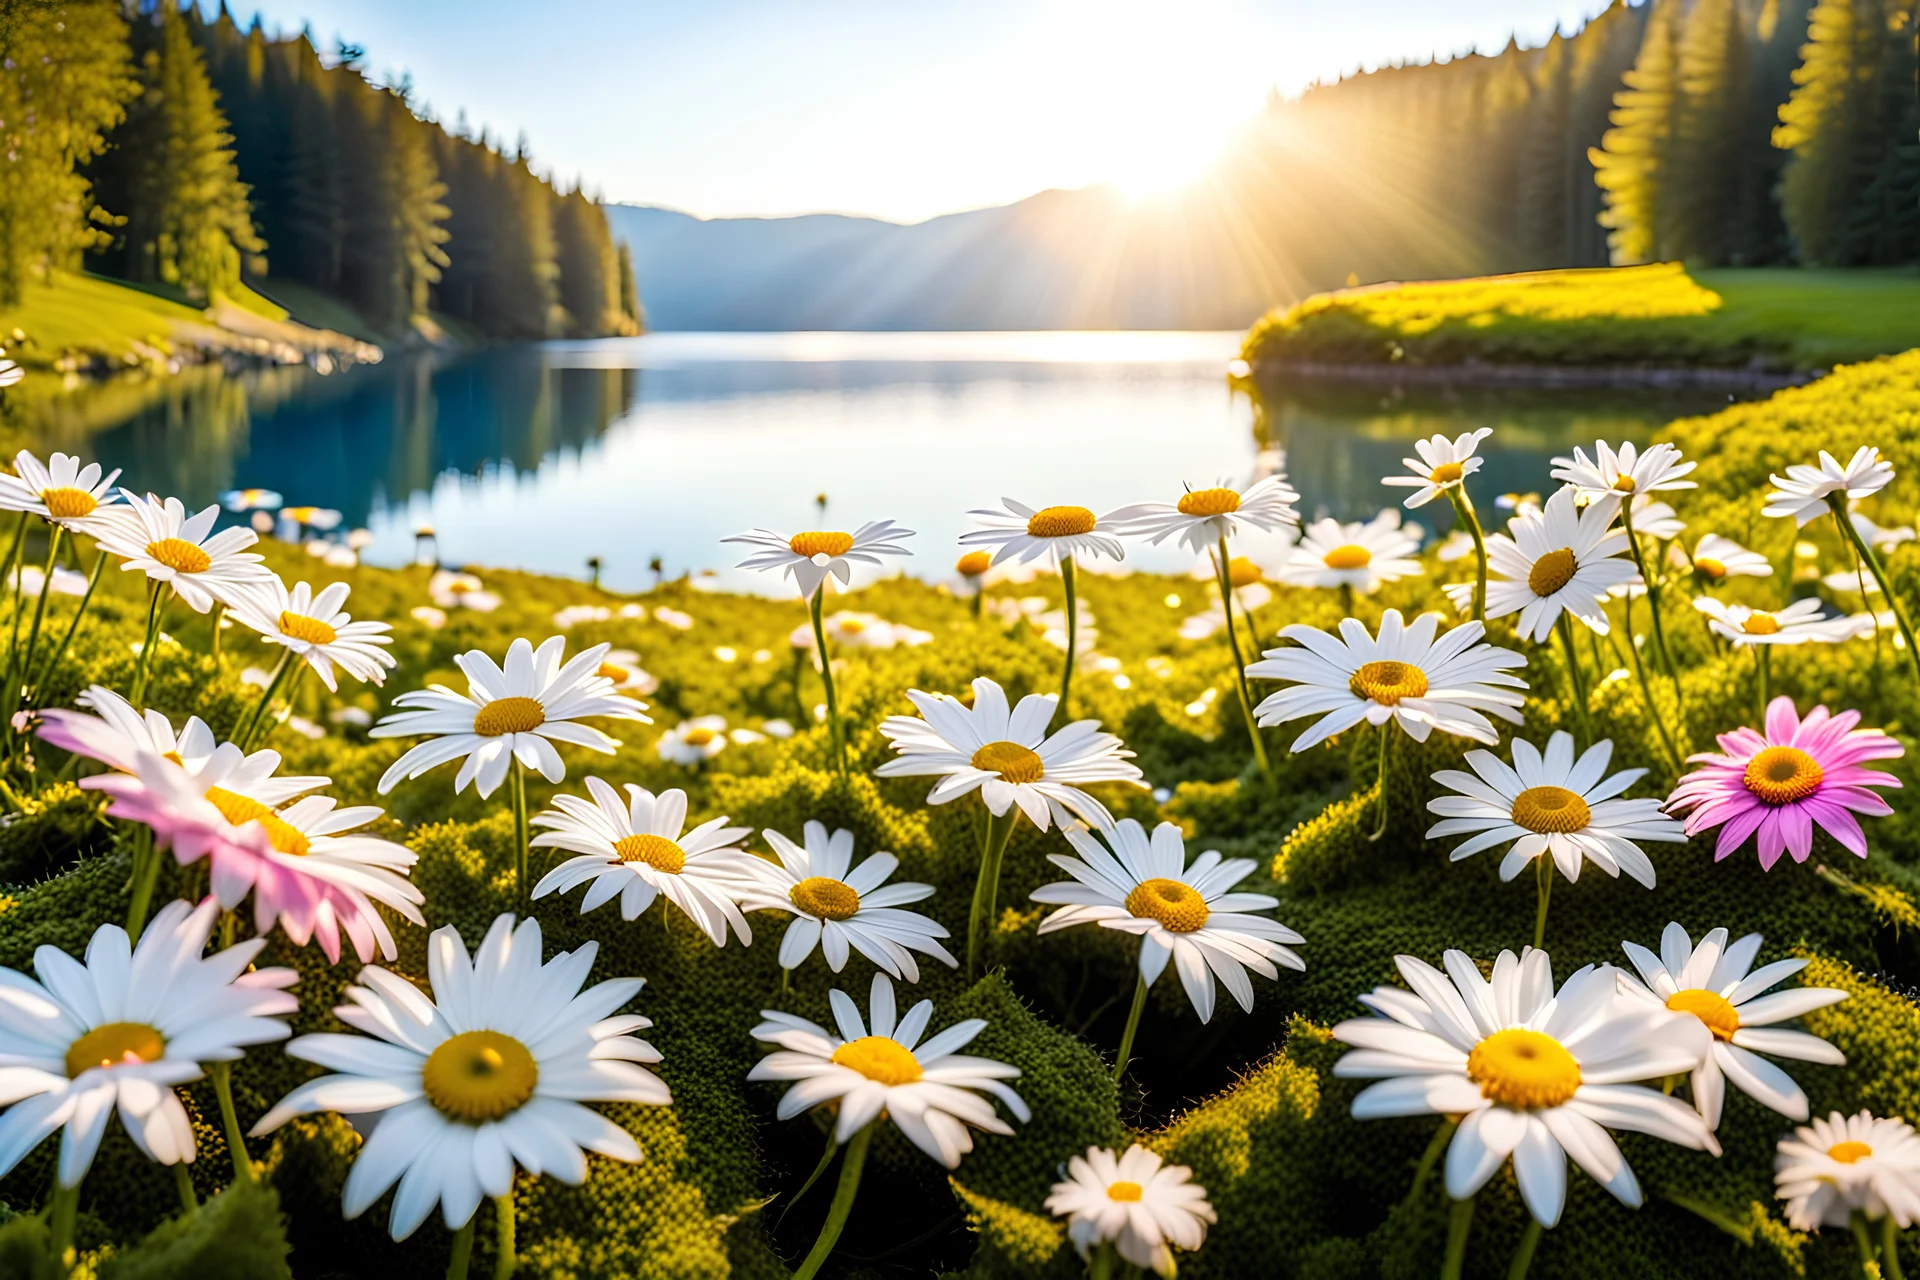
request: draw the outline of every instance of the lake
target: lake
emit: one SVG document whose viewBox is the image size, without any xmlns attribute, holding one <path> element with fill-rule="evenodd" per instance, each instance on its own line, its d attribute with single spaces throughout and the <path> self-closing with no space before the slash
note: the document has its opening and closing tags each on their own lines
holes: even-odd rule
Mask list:
<svg viewBox="0 0 1920 1280">
<path fill-rule="evenodd" d="M 1241 342 L 1239 332 L 654 334 L 639 338 L 547 343 L 450 356 L 403 355 L 333 376 L 280 368 L 236 376 L 194 369 L 107 429 L 48 433 L 126 471 L 122 483 L 205 504 L 230 487 L 268 487 L 294 503 L 333 508 L 373 535 L 364 558 L 383 565 L 410 560 L 418 526 L 433 526 L 445 562 L 584 575 L 586 557 L 599 555 L 608 587 L 645 587 L 656 556 L 669 574 L 714 569 L 728 585 L 772 589 L 769 579 L 737 573 L 721 538 L 757 524 L 788 532 L 893 517 L 918 530 L 910 570 L 936 579 L 950 572 L 968 510 L 1010 495 L 1033 505 L 1072 504 L 1102 510 L 1252 474 L 1260 447 L 1252 405 L 1227 391 L 1225 368 Z M 1724 405 L 1725 393 L 1405 389 L 1298 387 L 1270 398 L 1260 430 L 1282 448 L 1304 511 L 1360 519 L 1405 493 L 1380 486 L 1415 437 L 1491 425 L 1498 433 L 1476 489 L 1483 507 L 1499 492 L 1547 489 L 1549 457 L 1596 438 L 1643 440 L 1671 418 Z M 1185 570 L 1192 562 L 1173 546 L 1129 553 L 1142 567 Z M 1419 514 L 1444 523 L 1444 503 Z"/>
</svg>

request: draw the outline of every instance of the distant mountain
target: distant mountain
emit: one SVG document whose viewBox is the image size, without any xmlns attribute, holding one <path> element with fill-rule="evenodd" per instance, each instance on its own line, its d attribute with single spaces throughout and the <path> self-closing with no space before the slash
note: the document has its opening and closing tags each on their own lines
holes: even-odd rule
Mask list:
<svg viewBox="0 0 1920 1280">
<path fill-rule="evenodd" d="M 1131 203 L 1109 187 L 1045 191 L 1014 204 L 953 214 L 910 225 L 845 215 L 703 219 L 656 206 L 608 205 L 611 232 L 630 245 L 639 292 L 650 327 L 660 330 L 761 330 L 1223 329 L 1245 327 L 1287 293 L 1260 264 L 1258 247 L 1203 195 L 1152 203 Z"/>
</svg>

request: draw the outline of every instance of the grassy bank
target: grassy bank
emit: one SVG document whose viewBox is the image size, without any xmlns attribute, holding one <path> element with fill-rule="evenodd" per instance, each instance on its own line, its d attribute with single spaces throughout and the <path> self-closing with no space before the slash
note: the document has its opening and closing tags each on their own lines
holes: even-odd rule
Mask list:
<svg viewBox="0 0 1920 1280">
<path fill-rule="evenodd" d="M 1762 269 L 1706 271 L 1691 275 L 1675 263 L 1641 267 L 1558 271 L 1435 282 L 1376 285 L 1321 294 L 1262 318 L 1249 332 L 1242 355 L 1259 371 L 1295 366 L 1449 366 L 1474 361 L 1483 364 L 1588 368 L 1606 366 L 1761 368 L 1782 372 L 1818 369 L 1920 346 L 1920 273 L 1912 270 L 1830 270 Z"/>
</svg>

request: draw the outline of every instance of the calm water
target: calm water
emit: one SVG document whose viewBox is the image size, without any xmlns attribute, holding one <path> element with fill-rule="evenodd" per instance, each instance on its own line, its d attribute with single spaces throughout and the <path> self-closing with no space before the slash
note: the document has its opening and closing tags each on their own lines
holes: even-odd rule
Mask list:
<svg viewBox="0 0 1920 1280">
<path fill-rule="evenodd" d="M 1598 437 L 1643 439 L 1671 417 L 1714 409 L 1725 397 L 1578 392 L 1394 393 L 1348 388 L 1301 389 L 1276 398 L 1261 416 L 1225 389 L 1224 370 L 1241 337 L 1226 333 L 676 334 L 511 348 L 452 359 L 404 356 L 331 378 L 285 369 L 233 378 L 196 370 L 84 446 L 127 473 L 122 482 L 204 504 L 228 487 L 264 486 L 296 503 L 335 508 L 375 536 L 365 558 L 380 564 L 410 559 L 417 526 L 434 525 L 445 561 L 583 574 L 586 556 L 601 556 L 608 586 L 642 587 L 656 555 L 670 573 L 711 569 L 744 586 L 719 538 L 756 524 L 786 530 L 821 527 L 815 495 L 827 495 L 826 527 L 851 528 L 867 518 L 897 517 L 917 529 L 915 571 L 938 578 L 950 569 L 968 510 L 1009 494 L 1035 505 L 1070 503 L 1100 510 L 1252 473 L 1262 434 L 1285 450 L 1306 511 L 1367 517 L 1395 495 L 1379 485 L 1417 436 L 1495 426 L 1498 445 L 1478 493 L 1544 488 L 1549 456 Z M 1153 568 L 1189 568 L 1181 551 L 1142 549 L 1134 562 Z M 72 444 L 80 426 L 47 432 Z"/>
</svg>

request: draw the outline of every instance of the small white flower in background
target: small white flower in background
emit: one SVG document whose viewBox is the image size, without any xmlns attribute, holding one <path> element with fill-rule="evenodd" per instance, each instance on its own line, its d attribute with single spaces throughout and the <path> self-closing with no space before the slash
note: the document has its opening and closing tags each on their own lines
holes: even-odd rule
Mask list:
<svg viewBox="0 0 1920 1280">
<path fill-rule="evenodd" d="M 553 615 L 553 625 L 562 630 L 567 630 L 580 623 L 609 620 L 612 616 L 612 611 L 608 607 L 585 604 L 565 606 Z"/>
<path fill-rule="evenodd" d="M 436 569 L 429 580 L 428 592 L 433 604 L 445 610 L 463 606 L 467 596 L 477 593 L 484 594 L 482 579 L 470 573 L 441 569 Z"/>
<path fill-rule="evenodd" d="M 404 754 L 381 777 L 378 789 L 384 795 L 403 779 L 414 778 L 455 759 L 463 760 L 455 779 L 456 795 L 473 781 L 482 797 L 489 796 L 506 778 L 514 759 L 555 783 L 566 777 L 556 741 L 612 755 L 619 741 L 579 721 L 592 717 L 650 722 L 643 703 L 614 694 L 611 681 L 596 673 L 610 646 L 596 645 L 563 663 L 565 638 L 555 635 L 535 649 L 524 637 L 512 641 L 503 668 L 478 649 L 454 656 L 471 687 L 466 695 L 439 684 L 402 694 L 392 704 L 404 710 L 386 716 L 369 731 L 372 738 L 427 736 Z"/>
<path fill-rule="evenodd" d="M 615 691 L 628 692 L 644 697 L 653 694 L 659 686 L 659 679 L 639 666 L 639 655 L 631 649 L 610 649 L 605 655 L 596 673 L 612 681 Z"/>
<path fill-rule="evenodd" d="M 275 523 L 274 518 L 270 512 L 262 510 L 256 510 L 249 517 L 249 525 L 258 535 L 265 536 L 271 533 Z"/>
<path fill-rule="evenodd" d="M 1710 1128 L 1718 1129 L 1728 1081 L 1757 1102 L 1795 1121 L 1806 1121 L 1810 1107 L 1805 1093 L 1783 1070 L 1760 1054 L 1843 1067 L 1846 1055 L 1826 1041 L 1811 1034 L 1774 1025 L 1849 998 L 1849 993 L 1841 989 L 1804 987 L 1768 995 L 1767 990 L 1807 967 L 1807 959 L 1786 959 L 1751 968 L 1763 940 L 1756 932 L 1728 945 L 1728 930 L 1711 929 L 1696 948 L 1684 927 L 1671 921 L 1662 933 L 1659 954 L 1630 941 L 1621 944 L 1644 983 L 1621 972 L 1619 986 L 1628 995 L 1699 1019 L 1713 1035 L 1708 1057 L 1692 1072 L 1690 1086 L 1694 1105 Z"/>
<path fill-rule="evenodd" d="M 1208 1225 L 1218 1220 L 1204 1189 L 1191 1181 L 1191 1168 L 1164 1164 L 1160 1155 L 1134 1143 L 1118 1158 L 1110 1148 L 1092 1147 L 1068 1160 L 1063 1181 L 1055 1183 L 1044 1205 L 1054 1216 L 1068 1218 L 1068 1238 L 1084 1259 L 1094 1247 L 1111 1243 L 1122 1260 L 1169 1278 L 1177 1273 L 1170 1246 L 1191 1252 L 1202 1246 Z"/>
<path fill-rule="evenodd" d="M 52 593 L 73 596 L 83 596 L 87 593 L 88 579 L 86 575 L 56 565 L 53 571 L 51 589 Z M 38 597 L 47 581 L 43 568 L 29 565 L 17 568 L 12 575 L 10 585 L 16 590 L 27 596 Z"/>
<path fill-rule="evenodd" d="M 1437 548 L 1437 558 L 1444 563 L 1457 562 L 1474 553 L 1475 544 L 1471 535 L 1463 529 L 1452 530 Z"/>
<path fill-rule="evenodd" d="M 539 923 L 498 916 L 471 959 L 456 928 L 447 925 L 430 935 L 427 951 L 431 998 L 408 980 L 372 965 L 362 970 L 335 1016 L 362 1035 L 324 1033 L 301 1036 L 286 1046 L 287 1054 L 332 1070 L 294 1089 L 254 1125 L 253 1135 L 267 1134 L 296 1116 L 325 1111 L 375 1119 L 342 1188 L 342 1212 L 350 1220 L 364 1212 L 398 1181 L 388 1226 L 396 1241 L 412 1235 L 438 1202 L 449 1230 L 470 1221 L 482 1197 L 509 1195 L 517 1166 L 577 1186 L 587 1178 L 587 1152 L 635 1163 L 644 1158 L 631 1133 L 583 1103 L 606 1102 L 669 1105 L 669 1087 L 644 1065 L 661 1060 L 654 1047 L 630 1034 L 652 1025 L 646 1017 L 618 1014 L 642 989 L 640 978 L 610 979 L 581 991 L 597 953 L 596 941 L 543 962 Z"/>
<path fill-rule="evenodd" d="M 1872 635 L 1877 631 L 1891 637 L 1892 646 L 1897 650 L 1903 650 L 1905 646 L 1905 638 L 1898 632 L 1896 615 L 1890 610 L 1876 612 L 1864 612 L 1849 616 L 1861 635 Z"/>
<path fill-rule="evenodd" d="M 362 527 L 349 531 L 344 540 L 345 546 L 349 549 L 357 552 L 372 544 L 376 536 L 369 530 Z"/>
<path fill-rule="evenodd" d="M 1613 967 L 1582 967 L 1555 992 L 1549 956 L 1529 947 L 1520 956 L 1503 950 L 1487 978 L 1461 950 L 1444 953 L 1445 973 L 1410 955 L 1395 957 L 1406 987 L 1378 987 L 1360 999 L 1376 1016 L 1344 1020 L 1333 1029 L 1333 1037 L 1355 1048 L 1335 1062 L 1335 1078 L 1374 1080 L 1351 1103 L 1356 1120 L 1439 1114 L 1460 1117 L 1445 1160 L 1445 1191 L 1456 1201 L 1473 1196 L 1510 1158 L 1523 1200 L 1541 1226 L 1555 1226 L 1565 1202 L 1567 1157 L 1624 1204 L 1638 1208 L 1644 1194 L 1607 1128 L 1645 1133 L 1690 1149 L 1718 1152 L 1718 1144 L 1700 1116 L 1683 1102 L 1638 1083 L 1693 1070 L 1706 1058 L 1711 1035 L 1697 1019 L 1627 999 L 1618 991 Z"/>
<path fill-rule="evenodd" d="M 1433 729 L 1491 744 L 1498 739 L 1488 714 L 1519 724 L 1526 682 L 1508 672 L 1527 663 L 1522 654 L 1482 643 L 1485 627 L 1467 622 L 1438 637 L 1439 613 L 1422 614 L 1408 627 L 1397 609 L 1384 612 L 1376 639 L 1357 618 L 1342 621 L 1339 638 L 1299 623 L 1284 628 L 1279 636 L 1296 647 L 1268 650 L 1245 670 L 1248 678 L 1293 681 L 1293 686 L 1271 693 L 1254 710 L 1262 728 L 1310 715 L 1322 716 L 1291 745 L 1295 753 L 1364 721 L 1377 726 L 1394 720 L 1413 740 L 1424 742 Z"/>
<path fill-rule="evenodd" d="M 237 621 L 259 633 L 270 644 L 283 646 L 311 667 L 330 691 L 337 690 L 335 665 L 359 681 L 382 685 L 386 671 L 397 665 L 395 658 L 382 647 L 391 643 L 390 626 L 386 622 L 354 621 L 342 610 L 351 589 L 344 583 L 335 583 L 316 594 L 305 581 L 290 590 L 277 577 L 236 602 L 232 612 Z"/>
<path fill-rule="evenodd" d="M 823 618 L 823 625 L 830 641 L 849 648 L 891 649 L 901 645 L 916 647 L 930 643 L 934 638 L 932 633 L 888 621 L 873 614 L 853 611 L 840 611 Z"/>
<path fill-rule="evenodd" d="M 74 1188 L 86 1174 L 115 1112 L 139 1151 L 162 1165 L 193 1161 L 196 1151 L 195 1134 L 175 1087 L 202 1078 L 202 1063 L 238 1061 L 248 1046 L 285 1039 L 299 1000 L 285 990 L 298 979 L 291 968 L 249 969 L 266 940 L 258 938 L 203 956 L 220 906 L 209 898 L 196 908 L 176 899 L 154 914 L 136 948 L 119 925 L 102 925 L 92 934 L 83 963 L 46 944 L 34 952 L 35 977 L 0 969 L 0 1032 L 5 1038 L 4 1098 L 11 1105 L 0 1118 L 0 1177 L 57 1130 L 62 1133 L 56 1175 L 60 1187 Z"/>
<path fill-rule="evenodd" d="M 29 451 L 21 450 L 14 458 L 15 475 L 0 474 L 0 510 L 24 512 L 38 516 L 71 531 L 94 533 L 97 529 L 108 526 L 125 515 L 113 487 L 120 470 L 104 475 L 98 462 L 81 466 L 79 458 L 56 451 L 44 465 Z M 0 361 L 10 369 L 12 362 Z M 1 379 L 0 386 L 10 385 Z"/>
<path fill-rule="evenodd" d="M 1535 492 L 1521 493 L 1509 492 L 1497 496 L 1494 504 L 1497 508 L 1511 513 L 1510 519 L 1538 513 L 1542 508 L 1541 494 Z"/>
<path fill-rule="evenodd" d="M 1508 532 L 1487 539 L 1490 574 L 1486 595 L 1486 613 L 1489 620 L 1519 612 L 1518 634 L 1538 644 L 1548 639 L 1562 612 L 1569 612 L 1598 634 L 1607 635 L 1609 627 L 1604 605 L 1610 588 L 1639 579 L 1634 564 L 1624 556 L 1628 549 L 1625 531 L 1612 526 L 1618 503 L 1605 497 L 1577 510 L 1572 487 L 1557 491 L 1539 512 L 1517 516 L 1508 523 Z M 1470 607 L 1474 583 L 1448 583 L 1443 589 L 1462 611 Z"/>
<path fill-rule="evenodd" d="M 491 612 L 497 609 L 503 601 L 497 593 L 483 590 L 461 593 L 456 597 L 457 606 L 479 612 Z"/>
<path fill-rule="evenodd" d="M 1417 557 L 1421 531 L 1419 525 L 1404 525 L 1398 508 L 1389 507 L 1366 523 L 1343 523 L 1330 519 L 1317 520 L 1303 529 L 1300 542 L 1289 550 L 1275 577 L 1291 586 L 1330 588 L 1349 587 L 1360 594 L 1373 594 L 1381 585 L 1425 573 Z"/>
<path fill-rule="evenodd" d="M 1842 492 L 1849 501 L 1871 496 L 1887 486 L 1894 477 L 1894 465 L 1880 457 L 1877 447 L 1862 445 L 1844 466 L 1825 450 L 1820 451 L 1818 466 L 1795 464 L 1788 467 L 1786 476 L 1772 476 L 1771 481 L 1776 488 L 1767 494 L 1763 515 L 1780 518 L 1793 517 L 1798 528 L 1829 513 L 1828 495 Z"/>
<path fill-rule="evenodd" d="M 1465 758 L 1473 771 L 1441 770 L 1432 779 L 1459 794 L 1431 798 L 1426 807 L 1443 819 L 1426 832 L 1427 839 L 1477 832 L 1451 852 L 1449 861 L 1458 861 L 1498 844 L 1513 841 L 1499 868 L 1502 881 L 1511 881 L 1535 859 L 1547 854 L 1567 881 L 1577 881 L 1584 859 L 1615 878 L 1623 871 L 1651 890 L 1656 871 L 1638 841 L 1685 843 L 1684 824 L 1664 814 L 1661 798 L 1620 799 L 1621 794 L 1648 772 L 1643 767 L 1605 776 L 1613 745 L 1603 739 L 1575 758 L 1573 736 L 1555 731 L 1544 753 L 1518 737 L 1511 741 L 1512 767 L 1485 750 L 1468 751 Z"/>
<path fill-rule="evenodd" d="M 1916 529 L 1912 526 L 1882 527 L 1861 512 L 1850 512 L 1851 521 L 1864 540 L 1877 551 L 1884 552 L 1916 539 Z"/>
<path fill-rule="evenodd" d="M 661 623 L 675 630 L 686 631 L 693 626 L 694 620 L 689 614 L 662 605 L 654 610 L 654 618 Z"/>
<path fill-rule="evenodd" d="M 1634 532 L 1638 536 L 1649 537 L 1662 541 L 1676 540 L 1685 532 L 1686 524 L 1669 504 L 1641 494 L 1631 502 Z"/>
<path fill-rule="evenodd" d="M 1779 1142 L 1776 1157 L 1776 1195 L 1785 1201 L 1788 1224 L 1798 1230 L 1815 1231 L 1824 1226 L 1847 1228 L 1855 1211 L 1872 1221 L 1890 1216 L 1901 1230 L 1920 1220 L 1920 1135 L 1900 1118 L 1877 1118 L 1865 1110 L 1849 1117 L 1836 1112 L 1797 1129 Z"/>
<path fill-rule="evenodd" d="M 431 629 L 439 630 L 446 625 L 448 615 L 442 610 L 432 606 L 416 606 L 409 611 L 409 616 Z"/>
<path fill-rule="evenodd" d="M 1828 617 L 1824 615 L 1822 602 L 1816 598 L 1804 598 L 1772 612 L 1757 610 L 1745 605 L 1722 602 L 1716 598 L 1704 596 L 1693 599 L 1695 609 L 1707 617 L 1709 630 L 1740 647 L 1759 645 L 1798 645 L 1810 642 L 1840 643 L 1862 633 L 1858 620 L 1847 616 Z"/>
<path fill-rule="evenodd" d="M 358 728 L 366 728 L 372 724 L 372 714 L 364 708 L 353 706 L 344 706 L 336 709 L 328 714 L 327 720 L 333 724 Z"/>
<path fill-rule="evenodd" d="M 289 717 L 285 723 L 287 727 L 296 733 L 310 740 L 318 740 L 326 736 L 326 730 L 321 726 L 306 717 L 295 715 Z"/>
<path fill-rule="evenodd" d="M 1176 503 L 1142 503 L 1121 508 L 1104 517 L 1124 536 L 1142 537 L 1156 546 L 1172 535 L 1196 554 L 1214 551 L 1222 540 L 1246 530 L 1273 533 L 1299 522 L 1293 505 L 1300 496 L 1290 488 L 1283 474 L 1267 474 L 1243 492 L 1223 477 L 1214 486 L 1185 492 Z"/>
<path fill-rule="evenodd" d="M 272 511 L 283 505 L 283 497 L 279 492 L 260 488 L 245 488 L 226 491 L 219 496 L 219 500 L 229 511 L 236 512 L 255 510 Z"/>
<path fill-rule="evenodd" d="M 656 744 L 656 752 L 661 759 L 671 763 L 687 766 L 700 764 L 717 756 L 730 744 L 725 716 L 707 715 L 681 721 L 672 729 L 661 735 Z"/>
<path fill-rule="evenodd" d="M 193 612 L 207 613 L 216 602 L 233 605 L 277 576 L 264 565 L 262 556 L 244 550 L 259 539 L 250 529 L 232 528 L 212 532 L 221 508 L 212 504 L 190 518 L 177 498 L 139 497 L 128 493 L 126 509 L 94 530 L 100 549 L 123 559 L 122 570 L 143 572 L 150 580 L 166 583 Z"/>
<path fill-rule="evenodd" d="M 1862 568 L 1835 571 L 1820 577 L 1819 582 L 1831 591 L 1871 596 L 1880 594 L 1880 586 L 1871 575 Z"/>
<path fill-rule="evenodd" d="M 787 739 L 792 737 L 795 731 L 794 726 L 788 721 L 784 719 L 771 719 L 763 722 L 762 730 L 767 736 L 777 739 Z"/>
<path fill-rule="evenodd" d="M 240 677 L 242 684 L 263 689 L 271 685 L 273 676 L 266 669 L 250 665 L 242 670 Z M 133 647 L 138 651 L 139 645 Z"/>
<path fill-rule="evenodd" d="M 708 593 L 720 591 L 724 585 L 719 577 L 713 570 L 705 569 L 693 575 L 688 580 L 688 586 L 694 591 Z"/>
<path fill-rule="evenodd" d="M 681 909 L 718 946 L 725 946 L 730 925 L 744 945 L 751 945 L 751 931 L 737 904 L 740 880 L 753 874 L 757 860 L 738 846 L 750 830 L 728 827 L 724 816 L 683 831 L 687 809 L 686 792 L 674 788 L 656 794 L 629 783 L 626 799 L 598 777 L 585 780 L 592 800 L 557 794 L 554 809 L 538 813 L 531 825 L 549 829 L 531 840 L 532 848 L 560 848 L 579 855 L 551 869 L 534 887 L 532 898 L 588 885 L 580 906 L 582 915 L 618 897 L 623 919 L 635 920 L 661 895 Z"/>
<path fill-rule="evenodd" d="M 892 853 L 876 852 L 853 868 L 854 833 L 847 829 L 828 832 L 823 823 L 809 820 L 803 827 L 804 846 L 771 829 L 762 832 L 778 858 L 778 863 L 756 858 L 738 900 L 744 910 L 774 910 L 795 916 L 783 936 L 778 961 L 784 969 L 796 969 L 819 946 L 830 968 L 838 974 L 855 950 L 895 978 L 917 983 L 920 971 L 912 952 L 919 951 L 955 968 L 959 963 L 938 940 L 949 936 L 948 930 L 924 914 L 899 909 L 934 896 L 934 886 L 915 882 L 885 883 L 899 865 Z"/>
<path fill-rule="evenodd" d="M 1187 866 L 1184 839 L 1178 825 L 1162 822 L 1149 836 L 1139 822 L 1124 818 L 1107 833 L 1105 843 L 1077 823 L 1061 828 L 1078 857 L 1050 853 L 1047 859 L 1074 879 L 1038 887 L 1030 895 L 1034 902 L 1061 905 L 1038 926 L 1040 935 L 1081 924 L 1092 924 L 1141 937 L 1138 967 L 1141 979 L 1151 986 L 1172 959 L 1183 987 L 1201 1022 L 1208 1022 L 1214 1009 L 1216 975 L 1244 1011 L 1252 1012 L 1254 994 L 1247 968 L 1272 981 L 1279 977 L 1277 965 L 1303 972 L 1306 964 L 1288 944 L 1303 944 L 1303 936 L 1270 918 L 1249 913 L 1273 909 L 1279 900 L 1268 895 L 1231 891 L 1258 867 L 1251 859 L 1223 859 L 1217 851 L 1205 851 Z"/>
<path fill-rule="evenodd" d="M 965 1020 L 923 1041 L 933 1010 L 932 1001 L 923 999 L 896 1021 L 893 982 L 883 973 L 876 973 L 870 986 L 869 1019 L 864 1022 L 853 999 L 837 988 L 828 993 L 838 1035 L 808 1020 L 776 1010 L 761 1010 L 764 1021 L 753 1028 L 752 1036 L 779 1049 L 756 1063 L 747 1076 L 750 1081 L 799 1081 L 778 1102 L 775 1115 L 784 1121 L 822 1104 L 838 1103 L 835 1140 L 843 1144 L 877 1118 L 888 1117 L 909 1141 L 950 1170 L 974 1147 L 969 1127 L 1010 1137 L 1014 1130 L 994 1112 L 996 1098 L 1022 1123 L 1031 1118 L 1029 1108 L 1005 1082 L 1020 1077 L 1016 1066 L 958 1053 L 989 1025 L 982 1019 Z"/>
<path fill-rule="evenodd" d="M 303 548 L 309 556 L 316 558 L 324 558 L 331 554 L 337 544 L 325 539 L 316 538 L 307 540 Z"/>
<path fill-rule="evenodd" d="M 338 510 L 311 506 L 290 506 L 280 509 L 281 522 L 289 531 L 281 536 L 290 541 L 300 528 L 309 528 L 324 532 L 330 531 L 338 526 L 344 517 Z"/>
<path fill-rule="evenodd" d="M 1098 517 L 1089 509 L 1076 506 L 1053 506 L 1037 509 L 1004 497 L 1001 509 L 976 509 L 967 513 L 985 521 L 987 527 L 963 533 L 959 540 L 963 547 L 992 549 L 994 566 L 1010 561 L 1017 564 L 1036 562 L 1056 564 L 1064 557 L 1124 559 L 1124 548 L 1112 516 Z"/>
<path fill-rule="evenodd" d="M 620 606 L 616 612 L 617 616 L 623 619 L 637 620 L 646 617 L 646 611 L 642 605 L 630 602 Z"/>
<path fill-rule="evenodd" d="M 1692 569 L 1706 580 L 1715 582 L 1737 576 L 1768 577 L 1773 575 L 1773 566 L 1767 558 L 1730 539 L 1714 534 L 1706 534 L 1695 545 L 1691 561 Z M 1675 567 L 1686 567 L 1687 562 L 1677 547 L 1672 550 Z"/>
<path fill-rule="evenodd" d="M 784 535 L 761 527 L 721 540 L 757 548 L 738 568 L 761 571 L 776 570 L 793 579 L 803 599 L 811 599 L 830 574 L 844 587 L 849 585 L 853 564 L 881 565 L 881 556 L 906 556 L 912 553 L 899 541 L 915 534 L 890 519 L 865 523 L 853 532 L 813 531 Z"/>
<path fill-rule="evenodd" d="M 731 646 L 718 646 L 713 651 L 713 656 L 716 661 L 723 663 L 733 663 L 738 657 L 738 650 Z"/>
<path fill-rule="evenodd" d="M 1415 488 L 1416 492 L 1406 499 L 1404 505 L 1410 509 L 1422 506 L 1460 485 L 1466 477 L 1479 470 L 1485 460 L 1475 455 L 1478 444 L 1493 433 L 1491 428 L 1481 428 L 1450 439 L 1442 434 L 1414 441 L 1413 448 L 1418 457 L 1402 459 L 1410 474 L 1389 476 L 1382 480 L 1383 485 Z"/>
<path fill-rule="evenodd" d="M 1651 445 L 1643 451 L 1630 441 L 1615 450 L 1604 442 L 1597 442 L 1591 461 L 1583 449 L 1576 448 L 1572 458 L 1554 457 L 1551 477 L 1573 486 L 1582 496 L 1593 498 L 1644 495 L 1655 491 L 1697 488 L 1697 482 L 1683 478 L 1696 469 L 1698 463 L 1681 461 L 1681 452 L 1668 442 Z"/>
<path fill-rule="evenodd" d="M 25 370 L 12 360 L 8 359 L 0 359 L 0 389 L 14 386 L 23 380 L 25 376 Z"/>
<path fill-rule="evenodd" d="M 971 682 L 974 696 L 972 708 L 952 696 L 912 690 L 905 695 L 921 711 L 921 717 L 891 716 L 880 726 L 897 755 L 874 770 L 879 777 L 938 776 L 926 802 L 937 806 L 978 790 L 990 813 L 1000 817 L 1014 804 L 1043 832 L 1057 819 L 1065 829 L 1076 817 L 1103 830 L 1113 824 L 1109 810 L 1080 787 L 1109 780 L 1143 788 L 1140 770 L 1129 762 L 1132 755 L 1115 735 L 1101 732 L 1098 720 L 1077 720 L 1048 735 L 1058 695 L 1029 694 L 1010 710 L 1004 690 L 990 678 L 980 677 Z"/>
</svg>

